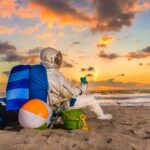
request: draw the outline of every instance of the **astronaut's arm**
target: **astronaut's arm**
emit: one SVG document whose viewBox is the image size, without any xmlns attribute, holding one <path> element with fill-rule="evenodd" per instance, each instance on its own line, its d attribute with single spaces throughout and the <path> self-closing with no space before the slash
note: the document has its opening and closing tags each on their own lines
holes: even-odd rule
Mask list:
<svg viewBox="0 0 150 150">
<path fill-rule="evenodd" d="M 82 94 L 82 89 L 80 87 L 76 87 L 72 86 L 72 84 L 64 77 L 62 78 L 63 82 L 62 83 L 62 87 L 61 92 L 62 96 L 67 97 L 71 97 L 69 98 L 73 97 L 78 96 Z"/>
</svg>

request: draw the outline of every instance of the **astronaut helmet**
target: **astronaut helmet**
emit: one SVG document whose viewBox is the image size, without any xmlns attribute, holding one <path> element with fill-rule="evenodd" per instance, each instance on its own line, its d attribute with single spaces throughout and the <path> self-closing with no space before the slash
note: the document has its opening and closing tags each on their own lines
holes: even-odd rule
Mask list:
<svg viewBox="0 0 150 150">
<path fill-rule="evenodd" d="M 63 60 L 61 52 L 53 48 L 49 47 L 45 48 L 41 51 L 40 56 L 41 62 L 44 66 L 45 64 L 45 67 L 49 69 L 50 68 L 57 68 L 59 69 L 61 67 L 62 61 Z"/>
</svg>

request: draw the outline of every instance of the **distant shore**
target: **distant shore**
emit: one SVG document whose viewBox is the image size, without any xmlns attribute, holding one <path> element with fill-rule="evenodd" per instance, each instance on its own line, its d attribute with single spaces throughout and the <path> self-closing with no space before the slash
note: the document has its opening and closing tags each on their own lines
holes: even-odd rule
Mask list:
<svg viewBox="0 0 150 150">
<path fill-rule="evenodd" d="M 71 131 L 65 130 L 61 128 L 50 130 L 48 129 L 41 131 L 33 129 L 22 129 L 16 126 L 10 127 L 5 128 L 4 130 L 0 130 L 0 150 L 34 150 L 32 149 L 40 150 L 55 150 L 53 149 L 60 150 L 71 150 L 69 149 L 76 150 L 149 150 L 150 146 L 150 107 L 121 107 L 115 106 L 111 107 L 103 107 L 105 113 L 113 113 L 113 120 L 97 120 L 93 118 L 93 115 L 86 110 L 85 111 L 88 117 L 87 121 L 92 131 L 89 132 L 81 130 L 75 130 Z"/>
<path fill-rule="evenodd" d="M 122 94 L 120 93 L 124 94 L 128 94 L 139 93 L 150 93 L 150 89 L 132 89 L 128 90 L 108 90 L 94 91 L 90 91 L 90 93 L 95 93 L 108 94 Z"/>
<path fill-rule="evenodd" d="M 122 94 L 120 93 L 124 94 L 128 94 L 139 93 L 150 93 L 150 89 L 130 89 L 126 90 L 107 90 L 93 91 L 89 91 L 87 92 L 93 94 L 94 93 L 109 94 Z M 5 96 L 5 93 L 4 92 L 0 92 L 0 97 Z"/>
</svg>

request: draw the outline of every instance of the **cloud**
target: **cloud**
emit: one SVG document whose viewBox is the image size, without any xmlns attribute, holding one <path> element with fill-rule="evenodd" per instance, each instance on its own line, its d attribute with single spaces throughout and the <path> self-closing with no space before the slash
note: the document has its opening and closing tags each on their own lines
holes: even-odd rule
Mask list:
<svg viewBox="0 0 150 150">
<path fill-rule="evenodd" d="M 33 49 L 28 51 L 27 55 L 23 55 L 17 52 L 17 50 L 16 46 L 13 45 L 7 42 L 1 42 L 0 40 L 0 54 L 2 55 L 1 59 L 2 61 L 13 62 L 18 62 L 28 64 L 34 64 L 38 62 L 39 62 L 39 55 L 35 54 L 39 52 L 40 48 L 39 49 L 37 48 Z"/>
<path fill-rule="evenodd" d="M 122 74 L 118 74 L 117 76 L 122 77 L 126 75 L 124 74 L 123 72 Z"/>
<path fill-rule="evenodd" d="M 148 53 L 150 54 L 150 46 L 147 47 L 141 50 L 141 52 Z"/>
<path fill-rule="evenodd" d="M 139 83 L 131 82 L 123 82 L 115 81 L 115 79 L 113 78 L 111 78 L 107 80 L 104 80 L 96 82 L 90 83 L 96 86 L 101 86 L 99 85 L 104 86 L 134 86 L 138 84 Z"/>
<path fill-rule="evenodd" d="M 95 32 L 104 31 L 119 31 L 125 26 L 129 26 L 131 25 L 135 15 L 138 11 L 143 11 L 147 9 L 150 9 L 150 4 L 146 1 L 140 4 L 140 0 L 128 0 L 124 1 L 116 0 L 107 1 L 103 0 L 92 0 L 89 2 L 84 2 L 87 4 L 83 7 L 83 2 L 76 3 L 76 2 L 64 0 L 65 1 L 59 0 L 30 0 L 24 1 L 16 0 L 18 1 L 12 0 L 1 0 L 0 11 L 1 16 L 4 17 L 10 17 L 14 15 L 27 19 L 40 19 L 42 23 L 48 23 L 49 28 L 50 27 L 56 23 L 62 25 L 71 25 L 74 29 L 72 30 L 76 32 L 80 32 L 86 30 L 88 26 L 91 30 Z M 25 31 L 23 32 L 29 34 L 34 29 L 30 29 Z M 104 46 L 104 44 L 99 44 L 96 46 Z M 80 28 L 74 28 L 77 24 Z"/>
<path fill-rule="evenodd" d="M 97 47 L 106 47 L 106 44 L 96 44 Z"/>
<path fill-rule="evenodd" d="M 50 37 L 50 33 L 46 33 L 48 32 L 44 33 L 38 34 L 36 36 L 37 39 L 42 39 L 49 38 Z"/>
<path fill-rule="evenodd" d="M 97 47 L 105 47 L 112 42 L 113 38 L 114 37 L 108 35 L 106 36 L 101 37 L 101 40 L 100 38 L 98 45 L 97 43 Z"/>
<path fill-rule="evenodd" d="M 62 66 L 63 67 L 68 68 L 72 68 L 74 66 L 72 64 L 67 62 L 67 61 L 64 60 Z"/>
<path fill-rule="evenodd" d="M 147 9 L 150 9 L 150 5 L 148 1 L 144 1 L 140 3 L 142 1 L 138 0 L 125 0 L 127 1 L 119 0 L 91 0 L 87 2 L 84 3 L 85 6 L 83 8 L 83 2 L 76 2 L 64 0 L 29 0 L 25 1 L 15 0 L 1 0 L 0 11 L 1 17 L 10 17 L 14 15 L 27 19 L 40 19 L 42 23 L 48 23 L 48 27 L 50 27 L 56 23 L 60 25 L 71 25 L 74 29 L 73 30 L 73 31 L 78 32 L 84 31 L 88 28 L 95 32 L 104 31 L 119 31 L 125 26 L 129 26 L 131 25 L 135 15 L 138 11 L 143 11 Z M 74 28 L 78 25 L 80 27 L 78 28 Z M 28 29 L 25 33 L 29 33 Z"/>
<path fill-rule="evenodd" d="M 72 42 L 70 46 L 72 47 L 76 45 L 80 45 L 82 43 L 78 41 L 73 41 L 75 42 Z"/>
<path fill-rule="evenodd" d="M 150 9 L 150 4 L 149 0 L 146 1 L 145 0 L 141 6 L 138 2 L 135 6 L 134 4 L 134 7 L 132 9 L 133 12 L 140 12 L 145 10 Z"/>
<path fill-rule="evenodd" d="M 88 77 L 93 77 L 93 74 L 89 73 L 84 76 Z"/>
<path fill-rule="evenodd" d="M 98 54 L 98 57 L 106 59 L 110 59 L 111 60 L 115 59 L 119 57 L 119 55 L 115 53 L 111 53 L 107 54 L 103 51 L 99 51 L 101 52 Z"/>
<path fill-rule="evenodd" d="M 36 48 L 28 50 L 28 52 L 27 52 L 29 55 L 34 54 L 39 54 L 43 48 L 41 47 L 36 47 Z"/>
<path fill-rule="evenodd" d="M 7 53 L 7 55 L 3 56 L 2 59 L 3 61 L 12 62 L 21 62 L 27 59 L 26 58 L 26 57 L 18 54 L 15 52 L 9 52 L 11 53 Z"/>
<path fill-rule="evenodd" d="M 32 0 L 32 4 L 40 13 L 42 17 L 42 19 L 48 21 L 51 26 L 54 22 L 58 21 L 62 24 L 79 25 L 83 25 L 90 27 L 94 32 L 105 31 L 119 31 L 125 26 L 129 26 L 131 25 L 135 15 L 136 11 L 132 11 L 137 5 L 140 6 L 143 4 L 139 4 L 140 0 L 125 0 L 127 1 L 114 0 L 108 1 L 110 0 L 92 0 L 92 2 L 86 4 L 92 6 L 85 6 L 89 9 L 81 9 L 82 7 L 81 3 L 78 4 L 78 8 L 73 5 L 75 4 L 68 1 L 55 0 Z M 145 4 L 145 8 L 149 9 L 148 3 L 147 6 Z"/>
<path fill-rule="evenodd" d="M 1 42 L 0 40 L 0 54 L 2 54 L 3 55 L 2 60 L 2 61 L 13 62 L 13 61 L 17 62 L 15 61 L 19 62 L 23 60 L 24 58 L 25 60 L 25 57 L 21 55 L 18 55 L 16 51 L 17 49 L 15 46 L 7 42 Z"/>
<path fill-rule="evenodd" d="M 66 1 L 57 0 L 53 1 L 55 0 L 42 0 L 44 1 L 38 0 L 33 0 L 31 1 L 42 6 L 48 9 L 49 11 L 52 10 L 56 13 L 62 15 L 67 15 L 69 14 L 76 19 L 77 18 L 78 20 L 78 18 L 82 20 L 89 20 L 85 15 L 78 11 Z"/>
<path fill-rule="evenodd" d="M 42 49 L 45 49 L 42 47 L 35 47 L 37 48 L 29 49 L 26 56 L 26 59 L 23 60 L 24 63 L 29 64 L 35 64 L 40 63 L 40 55 L 39 55 Z"/>
<path fill-rule="evenodd" d="M 89 66 L 87 70 L 90 71 L 94 71 L 95 70 L 94 67 L 90 66 L 90 68 Z"/>
<path fill-rule="evenodd" d="M 126 55 L 126 56 L 128 59 L 129 60 L 134 59 L 138 59 L 150 57 L 150 46 L 149 46 L 145 48 L 140 50 L 141 51 L 135 52 L 131 52 Z"/>
<path fill-rule="evenodd" d="M 126 57 L 129 59 L 127 60 L 136 59 L 146 58 L 150 56 L 150 55 L 146 53 L 136 52 L 131 52 L 126 55 Z"/>
<path fill-rule="evenodd" d="M 25 59 L 22 60 L 23 63 L 28 64 L 36 64 L 40 63 L 40 60 L 39 55 L 35 54 L 31 54 L 33 55 L 26 56 Z"/>
<path fill-rule="evenodd" d="M 12 53 L 16 51 L 16 47 L 13 45 L 7 42 L 1 42 L 0 40 L 0 54 L 6 54 L 11 52 Z"/>
<path fill-rule="evenodd" d="M 0 34 L 10 34 L 14 33 L 16 29 L 14 28 L 10 28 L 5 26 L 1 26 L 0 24 Z"/>
<path fill-rule="evenodd" d="M 29 4 L 25 6 L 20 7 L 22 6 L 20 4 L 19 6 L 15 13 L 16 15 L 22 18 L 28 19 L 32 19 L 35 18 L 33 19 L 37 18 L 41 17 L 41 15 L 40 13 L 37 9 L 33 9 L 32 5 L 29 5 Z M 24 0 L 23 3 L 25 2 Z"/>
<path fill-rule="evenodd" d="M 149 88 L 150 86 L 150 84 L 146 84 L 133 82 L 123 82 L 115 81 L 112 77 L 111 79 L 105 80 L 94 82 L 89 82 L 89 87 L 94 90 L 95 89 L 99 89 L 104 87 L 106 88 L 107 86 L 107 89 L 139 89 L 137 88 L 142 89 Z"/>
<path fill-rule="evenodd" d="M 135 13 L 132 11 L 131 10 L 138 2 L 138 0 L 125 0 L 127 1 L 114 0 L 108 1 L 110 0 L 93 0 L 93 6 L 94 6 L 96 10 L 95 15 L 96 19 L 96 23 L 94 27 L 93 26 L 93 31 L 97 32 L 98 31 L 120 31 L 123 26 L 130 26 L 134 17 Z"/>
<path fill-rule="evenodd" d="M 60 23 L 65 25 L 68 24 L 72 25 L 75 24 L 81 25 L 82 24 L 88 24 L 91 19 L 90 19 L 88 15 L 80 11 L 79 10 L 81 9 L 77 9 L 73 7 L 69 1 L 53 0 L 32 0 L 28 2 L 31 2 L 32 9 L 37 9 L 40 13 L 42 22 L 43 21 L 49 22 L 48 23 L 50 27 L 54 22 L 60 22 Z"/>
<path fill-rule="evenodd" d="M 87 69 L 85 68 L 81 68 L 82 73 L 83 72 L 87 71 Z"/>
<path fill-rule="evenodd" d="M 91 66 L 87 68 L 81 68 L 82 73 L 83 72 L 88 71 L 90 72 L 91 71 L 95 71 L 95 68 L 92 66 Z"/>
<path fill-rule="evenodd" d="M 35 64 L 40 62 L 40 60 L 39 55 L 34 54 L 30 55 L 20 55 L 16 53 L 10 53 L 6 55 L 2 58 L 2 61 L 13 62 L 17 62 L 25 64 Z"/>
<path fill-rule="evenodd" d="M 137 65 L 142 66 L 143 66 L 143 63 L 140 63 Z"/>
<path fill-rule="evenodd" d="M 89 56 L 83 55 L 78 57 L 81 59 L 85 59 L 90 57 Z"/>
<path fill-rule="evenodd" d="M 1 0 L 0 3 L 0 16 L 4 18 L 6 17 L 10 17 L 15 13 L 16 9 L 16 4 L 15 0 Z"/>
<path fill-rule="evenodd" d="M 77 41 L 71 43 L 74 45 L 78 45 L 82 43 L 78 41 Z"/>
<path fill-rule="evenodd" d="M 36 32 L 40 27 L 40 24 L 36 24 L 35 26 L 31 27 L 29 27 L 25 29 L 22 31 L 20 31 L 21 33 L 26 34 L 32 34 Z"/>
</svg>

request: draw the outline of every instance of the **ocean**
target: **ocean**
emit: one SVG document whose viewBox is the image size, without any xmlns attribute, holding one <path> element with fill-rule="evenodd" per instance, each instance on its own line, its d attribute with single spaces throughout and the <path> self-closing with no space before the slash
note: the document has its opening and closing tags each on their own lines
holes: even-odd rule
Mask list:
<svg viewBox="0 0 150 150">
<path fill-rule="evenodd" d="M 150 106 L 150 93 L 122 93 L 108 94 L 110 93 L 105 94 L 107 93 L 92 93 L 92 94 L 96 99 L 98 101 L 100 105 L 105 106 Z M 0 93 L 0 97 L 3 97 L 4 95 L 4 93 Z"/>
<path fill-rule="evenodd" d="M 99 103 L 100 105 L 109 106 L 150 106 L 150 93 L 142 93 L 126 94 L 107 94 L 93 93 L 93 95 Z"/>
</svg>

